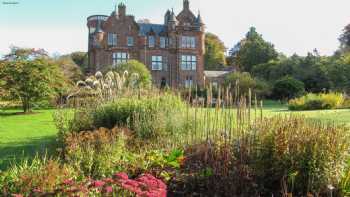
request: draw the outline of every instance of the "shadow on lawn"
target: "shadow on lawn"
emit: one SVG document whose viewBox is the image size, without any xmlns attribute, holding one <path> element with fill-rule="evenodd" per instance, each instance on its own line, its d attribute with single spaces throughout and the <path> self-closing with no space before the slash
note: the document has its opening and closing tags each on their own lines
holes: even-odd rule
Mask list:
<svg viewBox="0 0 350 197">
<path fill-rule="evenodd" d="M 30 160 L 34 158 L 37 154 L 40 157 L 44 157 L 45 155 L 50 156 L 52 156 L 56 154 L 56 150 L 58 146 L 55 135 L 51 137 L 37 138 L 28 140 L 28 141 L 16 143 L 11 143 L 0 145 L 0 170 L 5 170 L 9 168 L 12 164 L 20 162 L 24 160 L 24 159 L 28 159 Z"/>
</svg>

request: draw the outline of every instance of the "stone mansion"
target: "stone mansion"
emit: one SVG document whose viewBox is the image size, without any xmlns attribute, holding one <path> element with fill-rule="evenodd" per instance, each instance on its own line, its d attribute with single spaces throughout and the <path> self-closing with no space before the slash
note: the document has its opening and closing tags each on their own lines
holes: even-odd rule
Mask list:
<svg viewBox="0 0 350 197">
<path fill-rule="evenodd" d="M 110 66 L 117 67 L 119 63 L 127 62 L 130 59 L 135 59 L 145 64 L 151 72 L 154 84 L 159 87 L 168 86 L 175 88 L 184 87 L 190 87 L 196 85 L 204 85 L 204 64 L 205 42 L 205 26 L 199 13 L 196 17 L 190 9 L 189 0 L 183 0 L 183 10 L 177 15 L 171 10 L 166 11 L 163 24 L 152 24 L 145 22 L 136 22 L 134 16 L 127 14 L 125 5 L 121 3 L 110 16 L 102 15 L 96 15 L 88 17 L 87 21 L 87 25 L 89 29 L 89 42 L 88 46 L 89 64 L 92 73 L 106 66 Z"/>
</svg>

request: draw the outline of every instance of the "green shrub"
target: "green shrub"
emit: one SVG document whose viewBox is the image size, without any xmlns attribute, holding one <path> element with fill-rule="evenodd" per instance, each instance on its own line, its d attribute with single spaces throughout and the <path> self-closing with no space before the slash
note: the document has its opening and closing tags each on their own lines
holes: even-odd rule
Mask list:
<svg viewBox="0 0 350 197">
<path fill-rule="evenodd" d="M 292 110 L 315 110 L 330 109 L 334 109 L 341 108 L 343 105 L 345 100 L 343 95 L 338 93 L 318 94 L 314 94 L 310 93 L 300 98 L 293 99 L 289 101 L 289 109 Z"/>
<path fill-rule="evenodd" d="M 286 100 L 287 100 L 300 96 L 305 92 L 304 83 L 292 77 L 287 76 L 277 81 L 276 82 L 273 87 L 272 94 L 273 97 L 277 99 Z"/>
<path fill-rule="evenodd" d="M 150 72 L 147 67 L 142 63 L 135 60 L 128 61 L 130 62 L 120 64 L 116 69 L 119 74 L 122 75 L 126 70 L 130 75 L 133 74 L 137 74 L 138 76 L 139 77 L 136 85 L 139 87 L 148 87 L 151 85 L 152 81 L 152 77 Z M 127 84 L 131 83 L 130 82 L 128 78 Z"/>
<path fill-rule="evenodd" d="M 0 174 L 0 195 L 9 196 L 12 194 L 21 194 L 25 196 L 31 196 L 33 189 L 43 192 L 53 192 L 59 184 L 68 179 L 75 178 L 77 174 L 76 173 L 73 168 L 68 165 L 61 165 L 60 161 L 56 159 L 49 159 L 45 157 L 41 159 L 37 157 L 32 161 L 26 160 L 14 166 L 2 174 Z"/>
<path fill-rule="evenodd" d="M 308 192 L 315 193 L 326 192 L 328 184 L 337 187 L 340 181 L 346 162 L 349 157 L 348 153 L 350 146 L 348 139 L 349 135 L 349 129 L 341 126 L 325 125 L 318 122 L 309 122 L 302 117 L 290 117 L 282 118 L 278 117 L 263 121 L 258 127 L 258 134 L 253 154 L 252 167 L 255 175 L 260 186 L 271 191 L 280 191 L 279 188 L 281 181 L 285 182 L 288 186 L 288 191 L 299 196 Z"/>
<path fill-rule="evenodd" d="M 66 163 L 73 167 L 82 177 L 89 177 L 98 178 L 111 176 L 115 171 L 124 171 L 126 168 L 129 155 L 131 158 L 132 154 L 126 149 L 126 130 L 116 128 L 111 130 L 103 128 L 98 129 L 100 130 L 90 131 L 85 131 L 78 133 L 73 132 L 66 135 L 64 142 L 64 156 Z"/>
<path fill-rule="evenodd" d="M 282 196 L 281 190 L 284 196 L 305 196 L 309 193 L 315 196 L 325 196 L 328 192 L 328 186 L 330 185 L 337 189 L 349 158 L 349 151 L 350 145 L 348 128 L 340 126 L 330 125 L 309 121 L 299 116 L 287 117 L 275 117 L 263 120 L 251 127 L 242 128 L 240 136 L 231 140 L 226 139 L 222 141 L 217 139 L 207 141 L 202 144 L 190 146 L 186 153 L 185 169 L 188 174 L 184 173 L 181 177 L 177 177 L 177 180 L 184 180 L 179 183 L 177 181 L 175 190 L 180 191 L 187 190 L 210 196 Z"/>
<path fill-rule="evenodd" d="M 185 109 L 185 105 L 179 97 L 169 94 L 165 94 L 160 96 L 153 96 L 146 98 L 123 98 L 101 106 L 97 110 L 92 113 L 93 126 L 97 128 L 102 127 L 112 128 L 116 126 L 123 127 L 127 127 L 134 131 L 136 136 L 143 139 L 152 139 L 174 133 L 184 131 L 188 125 L 182 113 Z"/>
</svg>

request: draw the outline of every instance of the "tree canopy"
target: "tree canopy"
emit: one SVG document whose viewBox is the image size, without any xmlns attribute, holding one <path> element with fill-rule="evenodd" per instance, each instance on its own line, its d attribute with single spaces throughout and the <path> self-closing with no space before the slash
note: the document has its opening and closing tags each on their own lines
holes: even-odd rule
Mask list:
<svg viewBox="0 0 350 197">
<path fill-rule="evenodd" d="M 255 28 L 253 26 L 246 35 L 246 37 L 237 44 L 235 48 L 231 54 L 234 58 L 236 65 L 240 67 L 240 69 L 247 72 L 251 72 L 253 67 L 257 65 L 269 62 L 269 61 L 277 58 L 278 54 L 272 44 L 268 42 L 263 39 L 262 35 L 258 34 Z"/>
<path fill-rule="evenodd" d="M 217 35 L 211 33 L 207 33 L 205 39 L 205 47 L 206 51 L 204 56 L 205 62 L 205 69 L 208 70 L 219 70 L 223 68 L 226 64 L 226 60 L 225 53 L 226 49 L 224 44 L 219 38 Z"/>
<path fill-rule="evenodd" d="M 341 44 L 341 50 L 344 51 L 350 51 L 350 24 L 348 25 L 344 28 L 343 32 L 340 37 L 339 39 Z"/>
<path fill-rule="evenodd" d="M 273 88 L 273 97 L 277 99 L 287 100 L 300 96 L 305 92 L 304 87 L 304 83 L 292 77 L 288 76 L 286 76 L 276 81 Z"/>
<path fill-rule="evenodd" d="M 65 85 L 64 77 L 59 68 L 58 65 L 54 64 L 47 58 L 46 53 L 41 50 L 39 54 L 38 51 L 30 49 L 12 48 L 11 53 L 5 56 L 5 60 L 0 62 L 0 89 L 3 89 L 11 99 L 19 99 L 22 103 L 23 111 L 26 113 L 31 111 L 32 104 L 43 99 L 47 99 L 51 96 L 56 95 L 63 92 Z"/>
</svg>

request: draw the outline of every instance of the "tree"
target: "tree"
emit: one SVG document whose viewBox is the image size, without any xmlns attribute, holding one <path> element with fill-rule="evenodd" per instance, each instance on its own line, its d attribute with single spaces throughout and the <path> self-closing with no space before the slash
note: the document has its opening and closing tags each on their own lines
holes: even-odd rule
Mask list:
<svg viewBox="0 0 350 197">
<path fill-rule="evenodd" d="M 350 49 L 350 24 L 348 25 L 344 28 L 344 29 L 342 34 L 339 39 L 341 44 L 341 51 L 346 52 L 344 51 L 349 51 Z"/>
<path fill-rule="evenodd" d="M 80 67 L 82 73 L 87 73 L 89 71 L 88 64 L 88 56 L 86 52 L 74 52 L 70 54 L 70 56 L 74 63 L 79 67 Z"/>
<path fill-rule="evenodd" d="M 83 78 L 83 74 L 80 66 L 76 63 L 78 60 L 75 61 L 73 60 L 71 55 L 63 55 L 65 56 L 61 56 L 51 61 L 55 64 L 59 65 L 60 68 L 68 82 L 69 83 L 75 84 L 75 83 Z M 84 61 L 83 59 L 82 61 Z"/>
<path fill-rule="evenodd" d="M 50 62 L 44 53 L 37 53 L 37 50 L 27 49 L 13 48 L 10 54 L 6 56 L 4 61 L 0 62 L 0 82 L 0 89 L 5 90 L 11 99 L 19 99 L 22 103 L 23 111 L 26 113 L 31 112 L 32 103 L 45 99 L 58 93 L 64 89 L 64 78 L 57 65 Z"/>
<path fill-rule="evenodd" d="M 242 70 L 247 72 L 251 72 L 253 67 L 257 65 L 269 62 L 269 61 L 277 58 L 278 54 L 272 44 L 264 40 L 261 35 L 257 33 L 255 28 L 253 26 L 246 35 L 245 39 L 241 40 L 239 44 L 237 44 L 235 48 L 238 48 L 231 54 L 234 58 L 236 63 Z"/>
<path fill-rule="evenodd" d="M 235 72 L 226 76 L 225 81 L 226 86 L 230 85 L 233 87 L 237 85 L 239 86 L 240 95 L 248 95 L 250 88 L 252 91 L 256 88 L 257 84 L 255 80 L 256 79 L 253 79 L 249 73 L 245 72 L 241 73 L 239 72 Z"/>
<path fill-rule="evenodd" d="M 126 63 L 119 64 L 116 69 L 116 70 L 119 74 L 123 75 L 126 70 L 130 76 L 132 74 L 137 74 L 138 76 L 138 86 L 147 87 L 151 85 L 152 81 L 152 77 L 150 72 L 144 64 L 135 60 L 131 60 Z"/>
<path fill-rule="evenodd" d="M 286 76 L 281 79 L 276 81 L 273 88 L 273 97 L 277 99 L 285 100 L 289 100 L 293 98 L 301 96 L 305 91 L 304 87 L 304 83 L 292 77 L 288 76 Z"/>
<path fill-rule="evenodd" d="M 226 64 L 226 60 L 225 53 L 226 49 L 223 42 L 220 40 L 218 36 L 211 33 L 207 33 L 205 39 L 205 44 L 206 52 L 204 56 L 205 62 L 205 69 L 208 70 L 215 70 L 222 69 Z"/>
</svg>

